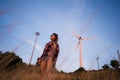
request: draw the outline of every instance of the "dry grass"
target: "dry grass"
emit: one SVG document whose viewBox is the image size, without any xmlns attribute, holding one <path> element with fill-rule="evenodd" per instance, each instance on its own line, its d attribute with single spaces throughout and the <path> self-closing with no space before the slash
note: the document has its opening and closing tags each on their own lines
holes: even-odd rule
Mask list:
<svg viewBox="0 0 120 80">
<path fill-rule="evenodd" d="M 89 71 L 77 73 L 68 74 L 69 76 L 69 79 L 67 79 L 68 77 L 64 76 L 64 78 L 60 80 L 66 80 L 64 79 L 71 80 L 120 80 L 120 70 L 109 70 L 105 71 L 103 70 L 101 71 Z"/>
<path fill-rule="evenodd" d="M 26 64 L 22 62 L 21 58 L 20 58 L 13 53 L 7 52 L 4 54 L 0 54 L 0 80 L 40 80 L 40 70 L 38 66 L 30 65 L 26 65 Z M 81 73 L 81 69 L 77 71 L 76 72 L 67 74 L 62 72 L 62 73 L 55 71 L 57 70 L 52 70 L 52 80 L 120 80 L 120 69 L 115 69 L 117 70 L 113 69 L 104 70 L 96 71 L 82 71 Z"/>
<path fill-rule="evenodd" d="M 68 74 L 62 73 L 56 71 L 52 71 L 52 80 L 120 80 L 120 69 L 116 70 L 111 69 L 109 70 L 93 71 L 88 71 L 73 73 Z M 40 80 L 40 71 L 39 67 L 35 66 L 22 65 L 24 66 L 15 69 L 11 71 L 7 70 L 9 71 L 1 71 L 0 76 L 0 80 Z"/>
</svg>

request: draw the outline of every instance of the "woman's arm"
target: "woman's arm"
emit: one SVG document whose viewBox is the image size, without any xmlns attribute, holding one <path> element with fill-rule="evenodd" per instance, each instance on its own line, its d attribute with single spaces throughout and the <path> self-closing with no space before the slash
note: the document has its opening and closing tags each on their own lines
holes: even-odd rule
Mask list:
<svg viewBox="0 0 120 80">
<path fill-rule="evenodd" d="M 55 52 L 55 58 L 57 58 L 60 51 L 59 49 L 59 45 L 57 44 L 56 43 Z"/>
</svg>

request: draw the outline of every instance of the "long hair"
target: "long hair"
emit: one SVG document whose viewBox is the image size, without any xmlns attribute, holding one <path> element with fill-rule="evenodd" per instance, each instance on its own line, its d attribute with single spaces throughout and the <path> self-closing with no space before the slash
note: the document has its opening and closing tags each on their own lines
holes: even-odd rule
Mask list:
<svg viewBox="0 0 120 80">
<path fill-rule="evenodd" d="M 52 35 L 54 35 L 56 37 L 55 42 L 58 42 L 58 34 L 56 33 L 52 33 Z"/>
</svg>

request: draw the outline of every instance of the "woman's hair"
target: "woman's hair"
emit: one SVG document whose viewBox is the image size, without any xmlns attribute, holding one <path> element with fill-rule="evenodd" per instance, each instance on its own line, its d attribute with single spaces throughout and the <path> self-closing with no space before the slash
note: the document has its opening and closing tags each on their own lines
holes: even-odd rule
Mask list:
<svg viewBox="0 0 120 80">
<path fill-rule="evenodd" d="M 55 41 L 58 42 L 58 34 L 56 33 L 52 33 L 52 35 L 53 35 L 56 37 Z"/>
</svg>

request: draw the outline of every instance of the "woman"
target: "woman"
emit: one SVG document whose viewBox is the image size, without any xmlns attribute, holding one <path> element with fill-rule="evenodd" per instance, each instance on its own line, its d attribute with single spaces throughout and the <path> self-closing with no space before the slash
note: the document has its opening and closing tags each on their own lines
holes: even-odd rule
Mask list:
<svg viewBox="0 0 120 80">
<path fill-rule="evenodd" d="M 44 49 L 42 56 L 38 59 L 39 61 L 41 72 L 41 79 L 39 80 L 44 80 L 45 76 L 46 75 L 48 79 L 46 80 L 51 80 L 51 71 L 52 67 L 55 67 L 56 61 L 58 56 L 59 50 L 58 39 L 58 35 L 55 33 L 53 33 L 50 37 L 51 41 L 47 43 Z"/>
</svg>

